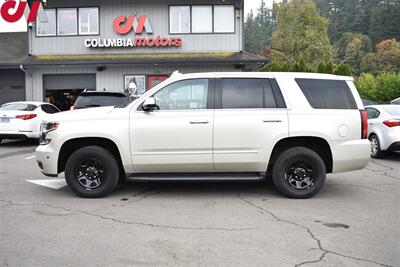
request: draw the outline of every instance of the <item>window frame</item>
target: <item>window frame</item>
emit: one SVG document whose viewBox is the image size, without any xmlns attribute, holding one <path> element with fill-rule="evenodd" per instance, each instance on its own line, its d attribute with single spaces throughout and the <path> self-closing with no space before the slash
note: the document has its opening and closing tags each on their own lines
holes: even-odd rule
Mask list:
<svg viewBox="0 0 400 267">
<path fill-rule="evenodd" d="M 99 35 L 100 33 L 100 8 L 98 7 L 79 7 L 78 10 L 78 35 L 81 36 L 92 36 Z M 96 9 L 97 11 L 97 24 L 98 22 L 97 29 L 97 33 L 82 33 L 81 30 L 81 14 L 80 16 L 81 9 Z"/>
<path fill-rule="evenodd" d="M 57 36 L 62 36 L 60 37 L 69 36 L 78 36 L 79 25 L 78 21 L 79 19 L 79 15 L 78 8 L 70 7 L 72 8 L 57 8 Z M 60 9 L 61 11 L 63 10 L 67 11 L 74 10 L 76 13 L 76 29 L 75 33 L 69 34 L 60 34 L 60 30 L 59 15 Z"/>
<path fill-rule="evenodd" d="M 38 35 L 37 30 L 37 23 L 35 23 L 35 37 L 38 38 L 59 37 L 66 37 L 87 36 L 99 36 L 101 33 L 101 28 L 100 15 L 101 11 L 100 6 L 81 6 L 79 7 L 53 7 L 43 9 L 45 10 L 55 10 L 56 28 L 56 34 L 54 35 Z M 73 35 L 62 35 L 58 34 L 59 21 L 58 20 L 58 13 L 59 9 L 76 9 L 77 11 L 77 33 Z M 96 8 L 98 11 L 98 33 L 96 34 L 81 34 L 80 31 L 80 9 L 84 8 L 82 9 L 92 8 Z"/>
<path fill-rule="evenodd" d="M 55 33 L 53 34 L 39 34 L 38 31 L 38 24 L 39 16 L 37 17 L 35 25 L 35 29 L 36 37 L 52 37 L 57 36 L 57 29 L 58 25 L 57 18 L 57 8 L 49 8 L 47 9 L 43 9 L 46 11 L 54 11 L 55 19 Z"/>
<path fill-rule="evenodd" d="M 193 78 L 178 80 L 168 84 L 158 90 L 145 98 L 136 109 L 136 112 L 149 112 L 143 110 L 143 105 L 146 99 L 150 97 L 154 97 L 154 95 L 158 93 L 164 89 L 176 83 L 185 81 L 198 80 L 208 80 L 208 89 L 207 100 L 207 104 L 205 109 L 188 109 L 166 110 L 155 110 L 150 112 L 189 112 L 198 111 L 211 110 L 215 109 L 215 100 L 216 82 L 214 78 L 209 78 L 205 77 L 201 78 L 200 77 L 198 78 Z"/>
<path fill-rule="evenodd" d="M 215 109 L 218 110 L 270 110 L 283 109 L 287 109 L 287 106 L 285 100 L 281 91 L 278 84 L 274 78 L 252 77 L 222 77 L 216 78 L 215 97 Z M 222 79 L 254 79 L 263 80 L 263 108 L 222 108 Z M 277 107 L 267 107 L 265 99 L 266 95 L 267 86 L 270 87 Z"/>
<path fill-rule="evenodd" d="M 236 9 L 234 4 L 171 4 L 173 5 L 168 5 L 168 31 L 169 35 L 194 35 L 215 34 L 222 34 L 220 35 L 229 34 L 236 34 L 237 32 L 236 13 Z M 194 6 L 211 6 L 212 8 L 212 32 L 208 32 L 202 33 L 193 32 L 192 7 Z M 234 28 L 233 32 L 215 32 L 215 28 L 214 11 L 215 6 L 232 6 L 234 10 L 233 22 Z M 185 33 L 176 33 L 171 31 L 171 7 L 183 7 L 181 6 L 189 7 L 190 9 L 190 28 L 189 32 Z"/>
<path fill-rule="evenodd" d="M 213 5 L 213 33 L 220 34 L 232 34 L 236 33 L 236 13 L 235 15 L 236 10 L 234 5 L 224 4 L 219 4 L 217 5 Z M 215 7 L 217 6 L 232 6 L 233 8 L 233 32 L 229 32 L 223 31 L 225 32 L 216 32 L 215 29 Z"/>
</svg>

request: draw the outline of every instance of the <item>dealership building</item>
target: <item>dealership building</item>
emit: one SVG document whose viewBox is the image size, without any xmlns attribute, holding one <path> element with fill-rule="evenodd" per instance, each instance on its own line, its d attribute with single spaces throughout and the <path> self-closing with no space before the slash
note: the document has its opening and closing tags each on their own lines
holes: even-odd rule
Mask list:
<svg viewBox="0 0 400 267">
<path fill-rule="evenodd" d="M 14 57 L 11 63 L 7 63 L 0 52 L 0 76 L 7 80 L 25 76 L 24 83 L 17 88 L 0 89 L 0 103 L 13 100 L 29 100 L 50 102 L 64 109 L 68 109 L 82 90 L 129 91 L 139 96 L 165 79 L 178 69 L 182 73 L 228 71 L 254 71 L 267 62 L 264 58 L 243 51 L 244 0 L 197 0 L 193 1 L 173 0 L 116 0 L 112 1 L 70 0 L 48 0 L 44 7 L 44 12 L 38 15 L 37 22 L 29 25 L 27 33 L 18 34 L 24 41 L 0 37 L 0 43 L 11 42 L 20 49 L 15 54 L 7 53 L 7 57 Z M 21 55 L 21 49 L 25 49 L 26 53 Z"/>
</svg>

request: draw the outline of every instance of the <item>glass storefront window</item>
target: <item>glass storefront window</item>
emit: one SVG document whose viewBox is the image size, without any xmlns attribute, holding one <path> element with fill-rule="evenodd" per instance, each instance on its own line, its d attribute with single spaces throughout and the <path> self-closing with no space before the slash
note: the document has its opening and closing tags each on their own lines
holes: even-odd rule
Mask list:
<svg viewBox="0 0 400 267">
<path fill-rule="evenodd" d="M 192 9 L 192 32 L 195 33 L 212 33 L 212 20 L 212 7 L 211 5 L 209 6 L 193 6 Z"/>
<path fill-rule="evenodd" d="M 47 21 L 40 21 L 39 16 L 37 19 L 36 26 L 36 30 L 37 36 L 55 36 L 56 34 L 56 10 L 54 9 L 47 9 L 44 11 L 47 18 Z"/>
<path fill-rule="evenodd" d="M 170 6 L 170 32 L 173 33 L 190 33 L 191 28 L 190 15 L 190 6 Z"/>
<path fill-rule="evenodd" d="M 71 35 L 77 35 L 77 9 L 73 8 L 67 8 L 65 9 L 58 9 L 57 15 L 58 27 L 58 35 L 62 35 L 66 36 Z"/>
<path fill-rule="evenodd" d="M 79 11 L 79 34 L 84 35 L 95 34 L 99 34 L 99 9 L 97 8 L 80 8 Z"/>
<path fill-rule="evenodd" d="M 235 15 L 234 6 L 228 5 L 223 5 L 219 6 L 217 5 L 215 6 L 214 7 L 214 32 L 219 33 L 233 33 L 235 30 Z"/>
</svg>

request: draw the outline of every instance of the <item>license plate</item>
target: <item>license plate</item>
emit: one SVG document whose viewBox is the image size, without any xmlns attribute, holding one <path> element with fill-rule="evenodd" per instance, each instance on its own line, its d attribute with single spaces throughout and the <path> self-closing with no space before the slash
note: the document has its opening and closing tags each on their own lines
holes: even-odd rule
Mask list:
<svg viewBox="0 0 400 267">
<path fill-rule="evenodd" d="M 8 118 L 0 118 L 0 123 L 9 123 L 10 121 L 10 119 Z"/>
</svg>

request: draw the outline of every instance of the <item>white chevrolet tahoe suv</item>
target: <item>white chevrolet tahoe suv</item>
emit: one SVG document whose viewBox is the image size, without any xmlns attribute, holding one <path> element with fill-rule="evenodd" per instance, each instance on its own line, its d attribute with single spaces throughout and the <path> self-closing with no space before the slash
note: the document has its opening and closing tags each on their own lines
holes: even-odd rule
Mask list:
<svg viewBox="0 0 400 267">
<path fill-rule="evenodd" d="M 327 173 L 337 173 L 363 169 L 370 159 L 370 144 L 367 138 L 368 132 L 367 114 L 351 77 L 344 77 L 322 74 L 288 73 L 204 73 L 200 74 L 176 74 L 147 92 L 140 98 L 124 108 L 114 107 L 95 108 L 57 114 L 49 121 L 43 122 L 41 132 L 41 144 L 36 151 L 38 164 L 42 172 L 49 176 L 56 176 L 65 171 L 65 179 L 72 190 L 81 197 L 102 197 L 112 192 L 115 187 L 125 181 L 145 180 L 160 181 L 172 180 L 209 181 L 234 180 L 259 180 L 271 176 L 278 191 L 287 197 L 296 198 L 308 198 L 316 194 L 323 187 Z"/>
</svg>

